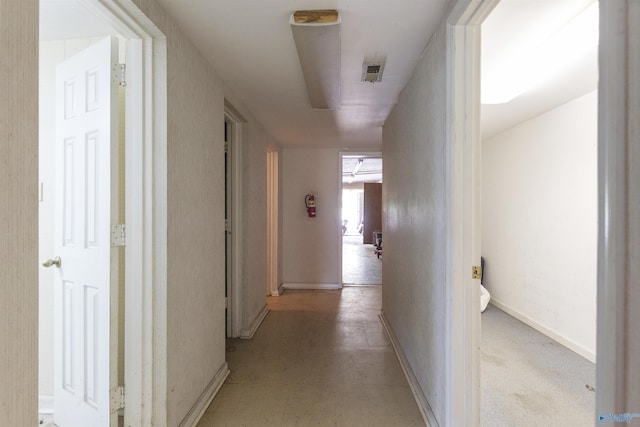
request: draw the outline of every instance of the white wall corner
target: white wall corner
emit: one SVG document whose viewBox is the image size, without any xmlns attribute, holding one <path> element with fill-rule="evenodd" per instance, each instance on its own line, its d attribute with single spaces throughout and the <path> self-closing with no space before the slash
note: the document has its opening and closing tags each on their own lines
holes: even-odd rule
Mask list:
<svg viewBox="0 0 640 427">
<path fill-rule="evenodd" d="M 252 339 L 255 333 L 258 329 L 267 315 L 269 311 L 268 306 L 265 304 L 261 311 L 256 317 L 251 324 L 249 328 L 243 328 L 240 333 L 240 339 Z"/>
<path fill-rule="evenodd" d="M 385 317 L 384 311 L 381 310 L 379 317 L 390 341 L 412 391 L 414 397 L 427 427 L 438 427 L 439 424 L 427 399 L 423 392 L 421 387 L 399 342 L 393 331 L 392 327 L 388 322 Z"/>
<path fill-rule="evenodd" d="M 228 368 L 228 364 L 225 362 L 218 371 L 204 390 L 191 409 L 179 425 L 179 427 L 196 427 L 202 417 L 212 401 L 219 391 L 230 372 Z"/>
<path fill-rule="evenodd" d="M 596 363 L 596 356 L 594 352 L 575 342 L 563 336 L 548 328 L 527 316 L 522 314 L 516 310 L 501 302 L 492 297 L 490 303 L 494 306 L 548 337 L 588 360 L 593 363 Z"/>
</svg>

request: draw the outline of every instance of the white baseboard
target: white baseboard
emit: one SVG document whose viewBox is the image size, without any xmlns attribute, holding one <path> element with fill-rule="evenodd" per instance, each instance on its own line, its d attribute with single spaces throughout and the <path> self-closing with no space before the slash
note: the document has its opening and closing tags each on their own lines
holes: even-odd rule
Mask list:
<svg viewBox="0 0 640 427">
<path fill-rule="evenodd" d="M 206 411 L 211 402 L 219 391 L 230 372 L 228 368 L 228 364 L 225 362 L 221 367 L 200 396 L 191 409 L 179 425 L 179 427 L 196 427 L 196 426 Z"/>
<path fill-rule="evenodd" d="M 48 415 L 54 413 L 54 397 L 51 395 L 38 395 L 38 413 Z"/>
<path fill-rule="evenodd" d="M 542 325 L 536 321 L 504 304 L 492 297 L 490 301 L 492 305 L 540 332 L 583 357 L 593 363 L 596 363 L 596 356 L 594 352 L 564 337 Z"/>
<path fill-rule="evenodd" d="M 424 420 L 427 427 L 438 427 L 439 425 L 434 414 L 432 409 L 429 404 L 402 348 L 390 325 L 386 319 L 383 311 L 381 310 L 379 317 L 390 340 L 393 348 L 402 368 Z"/>
<path fill-rule="evenodd" d="M 277 290 L 277 291 L 271 293 L 271 296 L 281 296 L 284 291 L 284 283 L 281 283 Z"/>
<path fill-rule="evenodd" d="M 307 290 L 337 290 L 342 289 L 342 285 L 338 283 L 283 283 L 284 289 Z"/>
<path fill-rule="evenodd" d="M 251 339 L 254 335 L 265 318 L 269 311 L 268 307 L 265 303 L 265 305 L 261 311 L 256 317 L 253 321 L 249 328 L 245 328 L 241 329 L 240 334 L 240 339 Z"/>
</svg>

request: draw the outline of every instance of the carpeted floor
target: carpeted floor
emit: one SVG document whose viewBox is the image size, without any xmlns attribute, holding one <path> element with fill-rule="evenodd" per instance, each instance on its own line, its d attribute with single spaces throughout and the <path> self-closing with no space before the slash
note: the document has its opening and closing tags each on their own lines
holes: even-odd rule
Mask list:
<svg viewBox="0 0 640 427">
<path fill-rule="evenodd" d="M 595 425 L 595 365 L 577 354 L 490 304 L 482 316 L 481 362 L 481 418 L 483 427 L 523 427 L 546 426 L 579 427 Z"/>
</svg>

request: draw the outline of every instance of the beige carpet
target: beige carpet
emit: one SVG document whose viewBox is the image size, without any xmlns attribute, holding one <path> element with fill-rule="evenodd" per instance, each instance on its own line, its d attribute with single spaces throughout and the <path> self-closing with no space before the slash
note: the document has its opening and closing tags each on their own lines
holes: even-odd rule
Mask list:
<svg viewBox="0 0 640 427">
<path fill-rule="evenodd" d="M 489 305 L 482 316 L 481 367 L 481 418 L 483 427 L 528 427 L 541 426 L 582 427 L 595 425 L 595 365 L 577 354 L 493 306 Z"/>
</svg>

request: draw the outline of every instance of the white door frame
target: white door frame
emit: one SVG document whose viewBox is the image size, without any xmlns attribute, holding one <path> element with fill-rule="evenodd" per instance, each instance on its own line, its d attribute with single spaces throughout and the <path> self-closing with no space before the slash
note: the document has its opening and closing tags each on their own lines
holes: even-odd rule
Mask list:
<svg viewBox="0 0 640 427">
<path fill-rule="evenodd" d="M 279 259 L 279 157 L 279 152 L 271 147 L 267 147 L 267 295 L 280 296 L 282 289 L 278 281 Z"/>
<path fill-rule="evenodd" d="M 242 185 L 242 147 L 244 130 L 243 126 L 246 121 L 240 113 L 225 98 L 225 106 L 224 111 L 225 119 L 231 123 L 231 142 L 229 152 L 231 159 L 231 211 L 231 253 L 231 267 L 230 276 L 231 284 L 228 299 L 228 308 L 231 312 L 229 316 L 230 323 L 229 330 L 231 338 L 241 337 L 242 325 L 241 321 L 242 317 L 242 273 L 241 263 L 242 257 L 243 226 L 241 226 L 242 214 L 242 202 L 243 198 Z"/>
<path fill-rule="evenodd" d="M 84 4 L 108 22 L 116 31 L 127 39 L 126 144 L 125 191 L 127 239 L 125 250 L 125 407 L 125 425 L 152 426 L 152 420 L 166 419 L 166 330 L 167 242 L 166 238 L 167 166 L 166 146 L 167 140 L 166 120 L 161 119 L 167 115 L 166 76 L 166 37 L 140 10 L 132 0 L 81 0 Z"/>
<path fill-rule="evenodd" d="M 452 213 L 449 222 L 447 257 L 447 273 L 450 285 L 447 289 L 447 340 L 447 395 L 446 426 L 471 426 L 480 425 L 480 359 L 479 355 L 480 325 L 479 285 L 471 276 L 472 266 L 480 264 L 480 27 L 483 21 L 500 0 L 459 0 L 448 17 L 447 30 L 447 75 L 452 76 L 447 88 L 448 112 L 447 176 L 451 177 L 447 194 L 448 211 Z"/>
<path fill-rule="evenodd" d="M 640 108 L 638 100 L 640 89 L 637 83 L 640 73 L 640 47 L 639 43 L 640 6 L 637 1 L 617 0 L 600 0 L 599 94 L 598 107 L 598 287 L 596 393 L 596 418 L 602 413 L 617 414 L 640 412 L 640 369 L 638 363 L 640 352 L 639 338 L 640 332 L 638 311 L 635 305 L 640 297 L 640 266 L 638 262 L 640 235 L 640 193 L 637 184 L 640 180 L 638 141 L 640 126 L 637 119 Z"/>
</svg>

